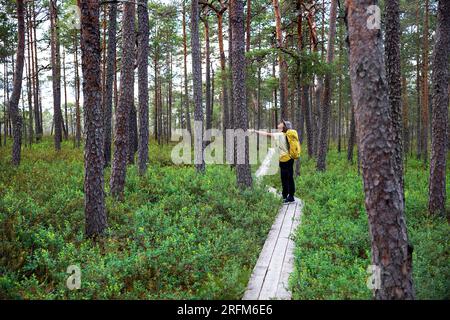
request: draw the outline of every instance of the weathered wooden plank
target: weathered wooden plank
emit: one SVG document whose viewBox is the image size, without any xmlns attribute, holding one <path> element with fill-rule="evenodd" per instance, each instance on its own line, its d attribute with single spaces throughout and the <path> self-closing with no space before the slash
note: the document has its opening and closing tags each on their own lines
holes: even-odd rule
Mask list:
<svg viewBox="0 0 450 320">
<path fill-rule="evenodd" d="M 261 300 L 265 300 L 269 299 L 276 298 L 276 295 L 279 283 L 288 245 L 293 219 L 297 205 L 295 203 L 293 204 L 286 205 L 287 209 L 284 218 L 283 222 L 270 263 L 261 291 L 259 298 Z"/>
<path fill-rule="evenodd" d="M 280 233 L 282 224 L 284 220 L 287 209 L 288 207 L 284 206 L 280 208 L 279 213 L 273 225 L 272 226 L 259 257 L 257 262 L 254 268 L 246 291 L 244 295 L 244 300 L 257 299 L 261 290 L 274 251 L 276 243 Z"/>
<path fill-rule="evenodd" d="M 257 300 L 259 296 L 266 274 L 268 266 L 262 266 L 257 264 L 253 270 L 252 274 L 242 300 Z"/>
<path fill-rule="evenodd" d="M 254 268 L 245 293 L 242 299 L 246 300 L 291 299 L 291 294 L 288 289 L 288 283 L 289 277 L 294 268 L 294 251 L 295 245 L 292 237 L 300 222 L 301 214 L 303 207 L 303 202 L 299 199 L 295 198 L 297 202 L 287 205 L 283 205 L 280 209 L 263 247 L 257 262 Z M 257 181 L 260 182 L 260 178 L 268 173 L 275 153 L 270 149 L 262 164 L 256 173 Z M 281 197 L 278 191 L 274 188 L 268 188 L 268 191 L 276 194 Z"/>
</svg>

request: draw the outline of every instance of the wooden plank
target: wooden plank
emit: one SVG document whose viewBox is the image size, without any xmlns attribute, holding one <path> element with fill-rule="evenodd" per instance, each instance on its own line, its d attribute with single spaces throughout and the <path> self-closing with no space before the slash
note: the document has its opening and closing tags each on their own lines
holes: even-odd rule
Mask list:
<svg viewBox="0 0 450 320">
<path fill-rule="evenodd" d="M 261 291 L 259 298 L 261 300 L 265 300 L 273 298 L 276 298 L 277 288 L 278 290 L 278 284 L 280 279 L 288 245 L 293 219 L 297 205 L 295 203 L 286 205 L 287 209 L 276 244 L 264 282 Z"/>
<path fill-rule="evenodd" d="M 285 205 L 281 207 L 265 242 L 257 262 L 253 270 L 246 290 L 242 300 L 248 300 L 287 299 L 291 299 L 291 293 L 289 292 L 288 283 L 289 277 L 294 268 L 294 252 L 295 244 L 292 237 L 299 224 L 303 207 L 303 202 L 299 199 L 295 197 L 296 203 Z M 267 174 L 274 154 L 273 150 L 269 150 L 262 164 L 256 173 L 257 181 L 260 182 L 260 178 Z M 268 191 L 276 194 L 281 198 L 281 194 L 274 188 L 269 187 Z"/>
<path fill-rule="evenodd" d="M 242 300 L 257 300 L 259 296 L 264 279 L 266 275 L 267 270 L 267 266 L 261 266 L 257 264 L 253 270 L 252 274 Z"/>
<path fill-rule="evenodd" d="M 267 272 L 275 247 L 287 209 L 284 205 L 279 211 L 279 213 L 273 224 L 266 240 L 257 262 L 254 268 L 246 291 L 244 294 L 244 300 L 253 300 L 258 298 L 261 289 L 265 279 Z"/>
</svg>

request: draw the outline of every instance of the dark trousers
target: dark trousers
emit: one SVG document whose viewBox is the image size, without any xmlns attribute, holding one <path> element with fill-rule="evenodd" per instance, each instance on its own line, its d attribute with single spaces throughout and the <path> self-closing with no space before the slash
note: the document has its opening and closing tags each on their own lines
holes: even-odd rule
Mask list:
<svg viewBox="0 0 450 320">
<path fill-rule="evenodd" d="M 280 170 L 282 185 L 282 195 L 284 199 L 289 198 L 290 200 L 293 199 L 295 192 L 295 185 L 293 171 L 293 167 L 294 161 L 295 160 L 291 159 L 289 161 L 285 162 L 279 162 Z"/>
</svg>

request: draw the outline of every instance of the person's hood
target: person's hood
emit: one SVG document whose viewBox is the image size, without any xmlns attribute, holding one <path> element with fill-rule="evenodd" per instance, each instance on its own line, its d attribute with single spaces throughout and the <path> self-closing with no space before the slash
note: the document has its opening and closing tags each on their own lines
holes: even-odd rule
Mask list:
<svg viewBox="0 0 450 320">
<path fill-rule="evenodd" d="M 289 121 L 287 121 L 283 120 L 283 122 L 287 130 L 294 128 L 292 127 L 292 123 Z"/>
</svg>

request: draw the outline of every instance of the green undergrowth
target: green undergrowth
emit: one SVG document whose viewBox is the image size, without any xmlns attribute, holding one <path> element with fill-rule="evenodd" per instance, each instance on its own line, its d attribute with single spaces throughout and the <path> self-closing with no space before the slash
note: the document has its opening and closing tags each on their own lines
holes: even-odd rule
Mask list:
<svg viewBox="0 0 450 320">
<path fill-rule="evenodd" d="M 292 275 L 290 281 L 294 299 L 371 299 L 373 293 L 365 286 L 369 275 L 366 271 L 370 263 L 371 254 L 367 215 L 365 210 L 361 176 L 357 172 L 357 166 L 349 164 L 346 158 L 346 151 L 340 154 L 331 149 L 327 157 L 327 171 L 320 173 L 315 170 L 315 161 L 310 159 L 301 159 L 301 174 L 296 180 L 297 196 L 305 202 L 301 224 L 295 235 L 295 271 Z M 408 234 L 414 247 L 413 256 L 413 275 L 417 299 L 450 299 L 450 228 L 446 217 L 431 216 L 427 211 L 428 191 L 428 169 L 424 168 L 423 163 L 413 159 L 408 159 L 406 167 L 405 183 L 406 210 Z M 266 178 L 267 183 L 280 188 L 279 175 Z M 450 194 L 449 186 L 450 176 L 447 173 L 447 194 Z M 450 208 L 450 202 L 447 198 L 447 208 Z"/>
<path fill-rule="evenodd" d="M 84 238 L 83 155 L 81 150 L 73 148 L 71 142 L 64 142 L 62 151 L 55 152 L 50 138 L 30 148 L 24 147 L 21 167 L 15 168 L 10 165 L 10 148 L 0 147 L 0 218 L 1 238 L 0 277 L 0 298 L 17 299 L 240 299 L 279 206 L 279 202 L 269 193 L 258 187 L 250 191 L 242 191 L 236 188 L 235 173 L 227 166 L 208 166 L 205 175 L 197 174 L 192 166 L 173 166 L 170 159 L 171 146 L 160 147 L 151 141 L 149 167 L 146 175 L 139 178 L 135 165 L 128 166 L 124 202 L 117 202 L 107 195 L 106 202 L 109 228 L 106 237 L 97 242 Z M 81 289 L 71 291 L 66 287 L 67 269 L 71 265 L 79 265 L 81 269 Z M 105 176 L 107 194 L 110 172 L 107 168 Z"/>
</svg>

